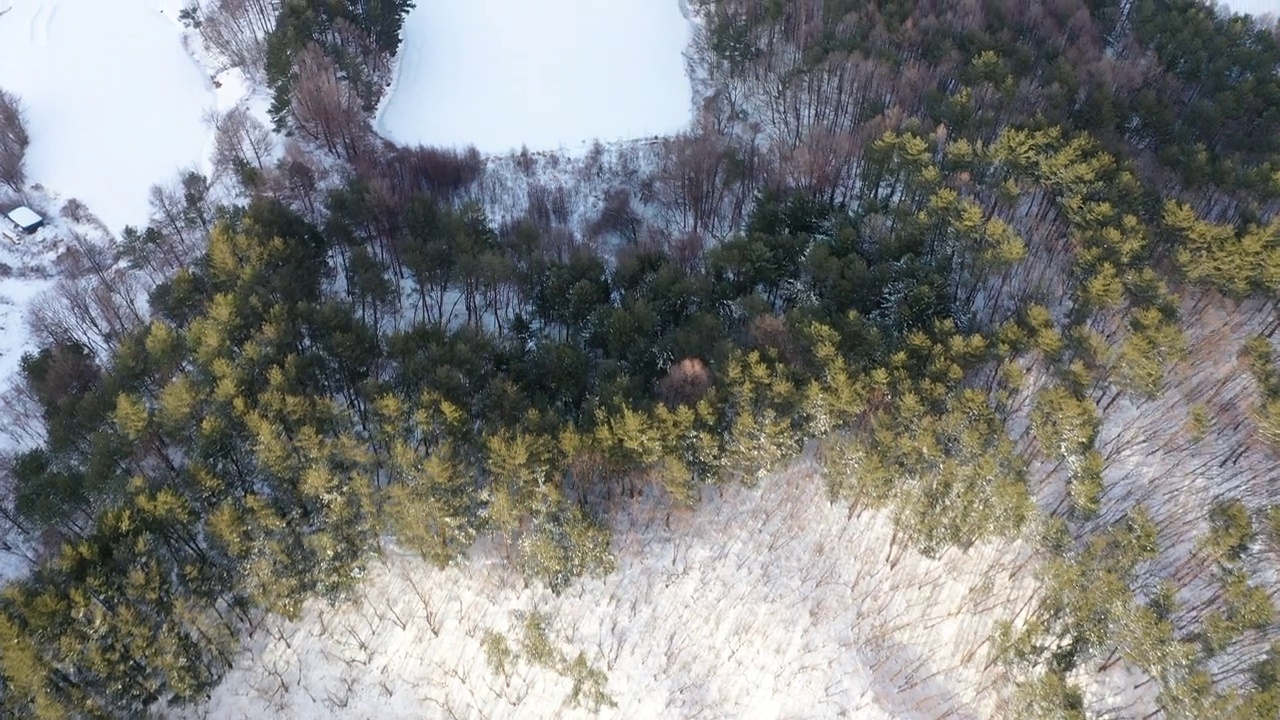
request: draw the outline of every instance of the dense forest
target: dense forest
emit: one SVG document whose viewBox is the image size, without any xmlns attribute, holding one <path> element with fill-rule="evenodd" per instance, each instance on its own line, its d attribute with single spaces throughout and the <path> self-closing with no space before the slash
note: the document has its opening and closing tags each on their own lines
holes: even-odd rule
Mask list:
<svg viewBox="0 0 1280 720">
<path fill-rule="evenodd" d="M 240 642 L 269 614 L 295 616 L 308 598 L 339 599 L 359 581 L 372 558 L 390 544 L 447 565 L 485 537 L 526 577 L 558 591 L 611 568 L 610 515 L 640 494 L 685 507 L 726 483 L 751 485 L 810 450 L 826 469 L 814 497 L 891 511 L 903 545 L 932 556 L 993 537 L 1032 538 L 1041 549 L 1040 592 L 1027 622 L 1007 624 L 991 646 L 1018 686 L 1013 717 L 1089 717 L 1081 673 L 1125 662 L 1156 688 L 1156 717 L 1274 718 L 1280 710 L 1280 626 L 1274 617 L 1280 520 L 1272 444 L 1280 441 L 1280 378 L 1273 339 L 1280 279 L 1280 29 L 1191 0 L 982 1 L 701 0 L 693 59 L 704 68 L 692 130 L 655 145 L 634 173 L 595 153 L 577 182 L 551 189 L 531 171 L 502 177 L 476 152 L 389 146 L 368 125 L 409 2 L 221 2 L 202 19 L 209 44 L 260 68 L 276 97 L 273 115 L 290 142 L 242 116 L 223 119 L 215 158 L 243 203 L 215 203 L 210 180 L 194 174 L 152 193 L 156 219 L 112 248 L 76 247 L 65 260 L 81 270 L 30 318 L 43 349 L 26 357 L 6 410 L 38 442 L 6 462 L 6 518 L 42 549 L 39 567 L 0 592 L 0 709 L 6 717 L 127 717 L 204 698 L 228 668 Z M 1171 511 L 1158 501 L 1182 487 L 1130 491 L 1100 439 L 1103 416 L 1129 406 L 1141 419 L 1206 362 L 1234 362 L 1251 395 L 1218 403 L 1210 390 L 1187 406 L 1189 445 L 1233 424 L 1249 428 L 1210 461 L 1243 479 L 1194 509 Z M 1248 341 L 1204 354 L 1203 329 L 1224 311 L 1236 317 Z M 497 203 L 503 183 L 523 186 L 523 203 Z"/>
</svg>

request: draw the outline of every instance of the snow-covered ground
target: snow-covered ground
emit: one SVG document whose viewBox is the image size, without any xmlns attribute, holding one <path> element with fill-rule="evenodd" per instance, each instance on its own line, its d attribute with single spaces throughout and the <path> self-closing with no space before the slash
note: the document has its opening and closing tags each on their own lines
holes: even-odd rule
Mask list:
<svg viewBox="0 0 1280 720">
<path fill-rule="evenodd" d="M 573 684 L 560 673 L 535 664 L 522 646 L 524 618 L 534 611 L 545 616 L 552 645 L 570 662 L 579 654 L 606 676 L 605 689 L 617 707 L 602 707 L 601 718 L 717 717 L 722 718 L 979 718 L 999 715 L 1005 682 L 999 670 L 987 665 L 987 642 L 996 620 L 1014 617 L 1032 589 L 1025 545 L 990 542 L 931 561 L 908 551 L 892 565 L 885 558 L 894 536 L 889 518 L 877 511 L 853 514 L 824 500 L 825 485 L 812 463 L 802 463 L 756 490 L 728 489 L 687 514 L 668 517 L 642 505 L 621 520 L 615 538 L 619 567 L 606 578 L 581 581 L 558 597 L 525 585 L 492 551 L 478 550 L 470 561 L 441 571 L 404 556 L 374 566 L 351 603 L 335 608 L 313 601 L 297 623 L 270 623 L 257 634 L 208 704 L 178 715 L 229 720 L 265 718 L 554 718 L 590 716 L 566 701 Z M 514 654 L 502 672 L 492 667 L 494 639 L 501 636 Z"/>
<path fill-rule="evenodd" d="M 22 354 L 31 351 L 25 320 L 25 310 L 34 298 L 51 287 L 54 281 L 46 278 L 2 278 L 0 282 L 0 382 L 6 382 L 11 378 L 17 377 Z"/>
<path fill-rule="evenodd" d="M 184 47 L 183 29 L 176 18 L 183 0 L 0 0 L 0 87 L 18 94 L 26 106 L 31 141 L 27 164 L 29 182 L 42 185 L 51 196 L 61 201 L 77 197 L 116 234 L 127 224 L 146 225 L 148 190 L 152 184 L 170 179 L 183 167 L 204 167 L 213 134 L 205 119 L 209 111 L 233 104 L 242 88 L 228 87 L 224 93 L 216 92 L 211 78 Z"/>
<path fill-rule="evenodd" d="M 421 0 L 406 19 L 403 44 L 394 83 L 378 115 L 377 129 L 397 143 L 446 146 L 474 144 L 480 151 L 500 153 L 526 146 L 533 150 L 573 148 L 596 139 L 607 141 L 671 134 L 689 124 L 692 93 L 684 56 L 692 32 L 680 0 Z"/>
</svg>

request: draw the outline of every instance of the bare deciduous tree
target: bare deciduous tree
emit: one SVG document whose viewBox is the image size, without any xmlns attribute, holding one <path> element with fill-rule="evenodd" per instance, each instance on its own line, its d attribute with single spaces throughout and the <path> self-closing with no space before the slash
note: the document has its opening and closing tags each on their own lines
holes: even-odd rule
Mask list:
<svg viewBox="0 0 1280 720">
<path fill-rule="evenodd" d="M 758 150 L 754 139 L 740 141 L 700 131 L 678 135 L 663 141 L 653 190 L 655 203 L 675 231 L 697 233 L 721 237 L 740 222 L 763 174 Z"/>
<path fill-rule="evenodd" d="M 462 150 L 421 147 L 398 147 L 387 145 L 382 153 L 365 155 L 356 165 L 357 173 L 372 184 L 382 189 L 383 194 L 400 207 L 421 194 L 426 194 L 442 202 L 454 203 L 465 199 L 484 175 L 485 165 L 483 158 L 473 146 Z"/>
<path fill-rule="evenodd" d="M 320 144 L 330 153 L 349 161 L 361 155 L 367 145 L 371 135 L 358 93 L 340 74 L 336 65 L 317 45 L 311 44 L 299 55 L 296 65 L 297 75 L 290 110 L 294 124 L 301 135 Z"/>
<path fill-rule="evenodd" d="M 619 187 L 606 191 L 604 206 L 598 218 L 588 227 L 588 236 L 597 237 L 613 233 L 631 245 L 637 244 L 644 221 L 634 208 L 632 195 L 628 189 Z"/>
<path fill-rule="evenodd" d="M 240 69 L 253 80 L 260 82 L 264 80 L 264 63 L 266 40 L 274 27 L 282 3 L 278 0 L 217 0 L 204 8 L 200 30 L 201 37 L 208 46 L 223 56 L 227 63 Z"/>
<path fill-rule="evenodd" d="M 801 361 L 800 348 L 785 320 L 777 315 L 765 314 L 755 317 L 747 325 L 747 338 L 749 347 L 762 351 L 773 350 L 790 365 Z"/>
<path fill-rule="evenodd" d="M 151 209 L 149 224 L 163 236 L 162 249 L 173 269 L 183 266 L 194 259 L 202 249 L 212 215 L 212 208 L 208 206 L 207 181 L 195 171 L 185 171 L 177 180 L 152 186 L 149 199 Z"/>
<path fill-rule="evenodd" d="M 20 192 L 25 181 L 25 153 L 30 141 L 26 126 L 23 107 L 18 97 L 13 93 L 0 89 L 0 182 Z"/>
<path fill-rule="evenodd" d="M 772 164 L 783 176 L 781 184 L 788 187 L 801 188 L 832 203 L 846 201 L 852 194 L 855 183 L 854 171 L 857 167 L 858 144 L 851 133 L 834 133 L 821 129 L 813 129 L 796 146 L 789 148 L 783 146 L 776 148 L 780 158 Z"/>
<path fill-rule="evenodd" d="M 238 107 L 215 120 L 215 145 L 213 164 L 216 173 L 231 173 L 243 180 L 248 173 L 265 171 L 275 152 L 275 142 L 271 129 L 255 118 L 246 108 Z"/>
<path fill-rule="evenodd" d="M 39 346 L 78 343 L 102 358 L 108 357 L 120 338 L 144 322 L 146 290 L 139 275 L 118 266 L 111 251 L 77 233 L 70 233 L 71 246 L 59 260 L 64 277 L 49 291 L 37 297 L 28 308 L 27 323 Z"/>
<path fill-rule="evenodd" d="M 537 181 L 529 183 L 528 192 L 529 204 L 527 217 L 540 227 L 548 230 L 554 227 L 563 227 L 568 226 L 572 217 L 571 197 L 568 189 L 562 184 L 550 185 Z"/>
<path fill-rule="evenodd" d="M 268 173 L 265 191 L 270 196 L 282 201 L 311 221 L 318 222 L 323 204 L 324 189 L 329 180 L 329 171 L 294 141 L 286 141 L 283 153 L 273 172 Z"/>
</svg>

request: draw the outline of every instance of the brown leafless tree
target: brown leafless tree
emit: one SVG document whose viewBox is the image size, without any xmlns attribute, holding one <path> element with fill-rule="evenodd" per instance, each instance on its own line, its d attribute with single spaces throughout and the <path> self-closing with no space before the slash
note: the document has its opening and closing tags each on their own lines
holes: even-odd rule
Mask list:
<svg viewBox="0 0 1280 720">
<path fill-rule="evenodd" d="M 24 110 L 20 99 L 13 93 L 0 89 L 0 182 L 19 192 L 25 182 L 25 153 L 30 140 L 26 126 Z"/>
<path fill-rule="evenodd" d="M 793 149 L 780 142 L 775 148 L 779 158 L 771 165 L 781 173 L 780 184 L 787 187 L 802 189 L 829 202 L 845 202 L 852 196 L 855 185 L 854 172 L 858 166 L 857 158 L 859 147 L 853 135 L 849 133 L 835 133 L 815 128 Z"/>
<path fill-rule="evenodd" d="M 442 202 L 455 203 L 465 198 L 484 174 L 485 161 L 473 146 L 462 150 L 421 147 L 403 147 L 387 146 L 384 152 L 362 158 L 363 162 L 356 162 L 357 172 L 372 184 L 382 189 L 388 198 L 401 205 L 424 194 Z"/>
<path fill-rule="evenodd" d="M 12 441 L 14 447 L 37 447 L 45 441 L 43 409 L 28 385 L 19 373 L 0 393 L 0 418 L 5 419 L 0 425 L 0 434 Z"/>
<path fill-rule="evenodd" d="M 746 327 L 748 348 L 763 351 L 773 351 L 790 365 L 802 361 L 800 347 L 784 319 L 775 315 L 765 314 L 754 317 Z"/>
<path fill-rule="evenodd" d="M 300 135 L 319 144 L 334 156 L 350 161 L 361 155 L 370 146 L 371 134 L 359 95 L 346 79 L 341 76 L 333 60 L 317 45 L 311 44 L 299 55 L 296 65 L 297 76 L 290 109 L 293 122 Z"/>
<path fill-rule="evenodd" d="M 637 243 L 644 224 L 643 220 L 634 208 L 631 192 L 627 188 L 617 187 L 606 192 L 604 204 L 599 216 L 587 229 L 588 236 L 597 237 L 612 234 L 632 245 Z"/>
<path fill-rule="evenodd" d="M 204 8 L 200 31 L 201 36 L 206 45 L 221 55 L 229 65 L 239 68 L 251 79 L 260 82 L 264 80 L 264 66 L 266 39 L 274 27 L 281 5 L 280 0 L 216 0 Z"/>
<path fill-rule="evenodd" d="M 275 141 L 271 129 L 254 117 L 246 108 L 238 107 L 215 120 L 215 144 L 213 164 L 216 173 L 231 173 L 237 176 L 243 176 L 246 170 L 261 172 L 269 165 L 275 152 Z"/>
<path fill-rule="evenodd" d="M 326 168 L 295 142 L 287 141 L 284 147 L 283 155 L 276 165 L 274 171 L 267 174 L 266 193 L 283 202 L 312 222 L 318 221 L 323 203 L 324 188 L 330 174 Z"/>
<path fill-rule="evenodd" d="M 107 235 L 111 232 L 98 216 L 93 213 L 83 201 L 73 197 L 68 199 L 59 211 L 59 215 L 80 226 L 94 226 Z"/>
<path fill-rule="evenodd" d="M 146 290 L 139 275 L 119 266 L 112 252 L 75 232 L 69 234 L 70 246 L 59 259 L 63 277 L 52 289 L 36 298 L 28 309 L 27 324 L 39 346 L 74 343 L 84 346 L 100 357 L 107 357 L 121 337 L 145 321 Z"/>
<path fill-rule="evenodd" d="M 529 184 L 528 191 L 529 204 L 527 217 L 541 228 L 565 227 L 569 225 L 572 215 L 570 191 L 562 184 L 549 185 L 538 181 L 534 181 Z"/>
<path fill-rule="evenodd" d="M 758 153 L 754 139 L 738 143 L 730 139 L 705 133 L 680 134 L 664 142 L 653 189 L 653 200 L 666 217 L 671 232 L 691 232 L 720 237 L 738 224 L 757 189 L 761 174 Z"/>
<path fill-rule="evenodd" d="M 175 270 L 192 261 L 202 251 L 204 239 L 209 231 L 213 212 L 208 196 L 208 183 L 204 177 L 193 171 L 187 171 L 171 182 L 152 186 L 149 199 L 151 211 L 149 222 L 163 237 L 162 248 L 168 264 Z"/>
</svg>

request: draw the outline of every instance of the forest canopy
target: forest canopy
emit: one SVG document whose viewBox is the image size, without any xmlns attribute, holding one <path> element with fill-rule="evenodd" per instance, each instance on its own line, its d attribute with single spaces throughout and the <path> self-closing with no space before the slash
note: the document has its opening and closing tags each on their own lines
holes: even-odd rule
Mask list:
<svg viewBox="0 0 1280 720">
<path fill-rule="evenodd" d="M 1141 407 L 1166 393 L 1192 350 L 1187 331 L 1215 306 L 1256 314 L 1268 332 L 1247 353 L 1262 394 L 1253 421 L 1274 441 L 1277 383 L 1270 343 L 1280 262 L 1280 29 L 1192 1 L 906 2 L 703 0 L 695 54 L 711 84 L 691 132 L 656 144 L 652 174 L 633 183 L 619 171 L 587 223 L 572 223 L 571 201 L 591 194 L 587 185 L 530 189 L 520 214 L 491 203 L 492 165 L 473 152 L 389 146 L 367 128 L 409 2 L 283 2 L 264 41 L 264 72 L 275 94 L 274 120 L 300 143 L 274 165 L 255 155 L 249 124 L 235 126 L 244 143 L 221 154 L 245 201 L 215 204 L 206 178 L 193 174 L 157 202 L 170 211 L 110 249 L 80 249 L 88 280 L 32 320 L 44 347 L 23 358 L 17 401 L 42 430 L 40 443 L 9 458 L 7 519 L 43 544 L 40 566 L 0 592 L 0 709 L 6 717 L 136 716 L 159 704 L 200 702 L 228 669 L 245 634 L 268 613 L 294 618 L 308 599 L 340 600 L 389 544 L 447 566 L 485 537 L 529 580 L 561 592 L 583 576 L 611 571 L 610 517 L 642 493 L 676 512 L 726 483 L 750 486 L 811 451 L 826 471 L 815 498 L 889 511 L 898 530 L 888 563 L 910 548 L 932 558 L 992 538 L 1032 538 L 1045 557 L 1031 623 L 1003 628 L 994 657 L 1018 677 L 1022 717 L 1083 717 L 1079 673 L 1124 659 L 1154 681 L 1166 717 L 1269 717 L 1278 703 L 1273 602 L 1252 561 L 1274 561 L 1277 497 L 1215 504 L 1192 577 L 1156 571 L 1168 531 L 1141 502 L 1117 502 L 1098 443 L 1103 414 L 1119 402 Z M 1208 587 L 1203 603 L 1185 604 L 1192 582 Z"/>
</svg>

